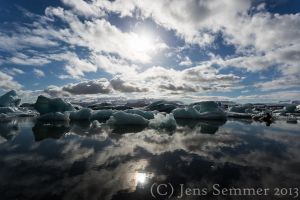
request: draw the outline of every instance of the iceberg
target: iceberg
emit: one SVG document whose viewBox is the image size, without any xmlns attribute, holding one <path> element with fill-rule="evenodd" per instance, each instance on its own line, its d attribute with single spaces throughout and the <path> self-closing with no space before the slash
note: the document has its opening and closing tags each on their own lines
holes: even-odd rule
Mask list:
<svg viewBox="0 0 300 200">
<path fill-rule="evenodd" d="M 69 118 L 67 114 L 64 114 L 60 112 L 56 112 L 52 113 L 47 113 L 38 117 L 38 121 L 51 122 L 55 122 L 62 121 L 60 122 L 69 121 Z"/>
<path fill-rule="evenodd" d="M 292 104 L 291 105 L 287 105 L 283 108 L 285 112 L 286 111 L 288 113 L 292 113 L 296 112 L 296 110 L 297 106 Z"/>
<path fill-rule="evenodd" d="M 218 120 L 223 120 L 227 118 L 226 114 L 219 106 L 216 102 L 212 101 L 203 101 L 205 102 L 200 102 L 192 104 L 187 107 L 183 108 L 178 108 L 172 111 L 173 114 L 175 119 L 199 119 Z"/>
<path fill-rule="evenodd" d="M 153 112 L 149 111 L 145 111 L 136 109 L 132 109 L 124 111 L 127 113 L 139 115 L 143 117 L 148 120 L 153 119 L 154 119 L 154 115 Z"/>
<path fill-rule="evenodd" d="M 99 103 L 101 104 L 96 104 L 88 106 L 88 108 L 91 108 L 93 110 L 105 110 L 109 109 L 114 110 L 124 110 L 131 109 L 133 108 L 125 105 L 114 105 L 110 103 Z"/>
<path fill-rule="evenodd" d="M 15 107 L 0 107 L 0 113 L 6 114 L 9 113 L 14 113 L 20 111 Z"/>
<path fill-rule="evenodd" d="M 149 122 L 148 120 L 141 116 L 136 114 L 132 114 L 121 111 L 114 113 L 109 119 L 107 122 L 108 124 L 115 125 L 134 125 L 143 126 L 147 126 Z"/>
<path fill-rule="evenodd" d="M 34 103 L 34 108 L 42 115 L 48 113 L 60 112 L 71 111 L 75 111 L 74 107 L 70 104 L 71 103 L 66 102 L 60 98 L 53 98 L 53 99 L 40 95 L 37 100 L 35 104 Z"/>
<path fill-rule="evenodd" d="M 12 90 L 8 92 L 0 97 L 0 107 L 15 107 L 19 106 L 19 105 L 21 101 L 21 100 L 18 96 L 16 92 L 17 91 Z"/>
<path fill-rule="evenodd" d="M 245 104 L 243 105 L 239 105 L 230 107 L 227 113 L 228 118 L 229 117 L 236 118 L 252 118 L 253 113 L 254 114 L 256 114 L 258 113 L 253 111 L 254 106 L 251 104 Z"/>
<path fill-rule="evenodd" d="M 146 111 L 147 110 L 153 111 L 156 110 L 160 112 L 163 112 L 170 113 L 175 109 L 181 106 L 182 105 L 178 102 L 175 102 L 171 101 L 159 100 L 161 101 L 157 101 L 152 103 L 146 107 Z"/>
<path fill-rule="evenodd" d="M 232 112 L 227 112 L 227 117 L 236 118 L 244 119 L 248 119 L 253 117 L 253 114 L 251 113 L 246 113 Z"/>
<path fill-rule="evenodd" d="M 71 119 L 69 120 L 87 120 L 89 121 L 92 115 L 92 110 L 88 108 L 84 108 L 78 111 L 74 111 L 70 112 L 69 118 Z"/>
<path fill-rule="evenodd" d="M 240 113 L 253 113 L 253 110 L 252 109 L 254 108 L 252 104 L 243 104 L 245 105 L 240 105 L 231 107 L 229 108 L 229 112 Z"/>
<path fill-rule="evenodd" d="M 154 129 L 158 129 L 175 130 L 176 128 L 176 121 L 172 113 L 164 115 L 160 113 L 159 113 L 154 116 L 154 119 L 151 119 L 149 122 L 149 127 Z"/>
<path fill-rule="evenodd" d="M 109 109 L 110 110 L 98 110 L 93 112 L 91 118 L 91 120 L 95 120 L 102 121 L 109 119 L 113 114 L 114 113 L 113 110 Z"/>
</svg>

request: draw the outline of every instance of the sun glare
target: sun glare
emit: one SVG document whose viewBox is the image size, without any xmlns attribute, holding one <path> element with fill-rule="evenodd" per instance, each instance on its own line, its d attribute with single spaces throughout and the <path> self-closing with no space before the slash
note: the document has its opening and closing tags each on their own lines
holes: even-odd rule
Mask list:
<svg viewBox="0 0 300 200">
<path fill-rule="evenodd" d="M 137 173 L 136 175 L 136 179 L 137 183 L 144 184 L 146 181 L 147 176 L 146 173 Z"/>
<path fill-rule="evenodd" d="M 132 38 L 129 45 L 130 45 L 131 48 L 138 52 L 143 53 L 148 53 L 155 50 L 155 46 L 154 43 L 155 43 L 151 36 L 146 34 L 136 34 L 135 37 Z"/>
</svg>

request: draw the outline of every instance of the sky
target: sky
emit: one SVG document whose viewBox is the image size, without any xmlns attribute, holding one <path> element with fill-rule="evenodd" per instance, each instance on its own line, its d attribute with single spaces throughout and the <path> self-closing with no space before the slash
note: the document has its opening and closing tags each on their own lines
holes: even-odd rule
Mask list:
<svg viewBox="0 0 300 200">
<path fill-rule="evenodd" d="M 296 0 L 155 0 L 117 0 L 113 1 L 99 0 L 0 0 L 0 94 L 12 89 L 16 90 L 25 99 L 32 99 L 41 94 L 51 96 L 78 99 L 111 98 L 119 97 L 128 99 L 149 98 L 175 99 L 185 101 L 196 101 L 209 99 L 254 102 L 274 102 L 282 100 L 300 100 L 300 1 Z"/>
</svg>

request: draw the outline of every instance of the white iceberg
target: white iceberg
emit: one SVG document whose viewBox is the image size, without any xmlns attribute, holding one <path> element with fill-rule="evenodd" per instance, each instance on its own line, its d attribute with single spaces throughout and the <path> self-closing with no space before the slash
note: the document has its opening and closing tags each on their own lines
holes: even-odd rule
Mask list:
<svg viewBox="0 0 300 200">
<path fill-rule="evenodd" d="M 15 107 L 19 106 L 19 105 L 21 101 L 21 100 L 18 96 L 16 92 L 17 91 L 12 90 L 8 92 L 0 97 L 0 107 Z"/>
<path fill-rule="evenodd" d="M 153 119 L 154 117 L 154 116 L 153 112 L 149 111 L 145 111 L 137 109 L 131 109 L 124 111 L 127 113 L 140 115 L 141 116 L 148 120 Z"/>
<path fill-rule="evenodd" d="M 57 122 L 59 121 L 64 122 L 69 121 L 69 117 L 66 113 L 64 114 L 60 112 L 56 112 L 52 113 L 47 113 L 43 115 L 42 115 L 39 117 L 38 118 L 39 121 L 48 122 Z"/>
<path fill-rule="evenodd" d="M 0 113 L 7 114 L 8 113 L 12 113 L 19 112 L 18 108 L 16 107 L 0 107 Z"/>
<path fill-rule="evenodd" d="M 95 111 L 92 113 L 91 120 L 97 120 L 101 121 L 109 119 L 113 114 L 114 113 L 113 110 L 109 109 L 107 110 L 101 110 Z"/>
<path fill-rule="evenodd" d="M 65 101 L 60 98 L 53 98 L 53 99 L 40 95 L 34 105 L 34 107 L 40 114 L 44 114 L 54 112 L 60 112 L 71 111 L 75 111 L 74 107 L 69 103 Z"/>
<path fill-rule="evenodd" d="M 172 113 L 164 115 L 160 113 L 159 113 L 155 115 L 154 118 L 149 121 L 149 127 L 155 129 L 161 129 L 172 130 L 176 129 L 176 121 Z"/>
<path fill-rule="evenodd" d="M 141 116 L 136 114 L 132 114 L 121 111 L 114 113 L 109 119 L 107 122 L 108 124 L 115 125 L 132 125 L 147 126 L 149 122 L 148 120 Z"/>
<path fill-rule="evenodd" d="M 254 107 L 252 104 L 245 104 L 243 105 L 239 105 L 230 107 L 228 110 L 227 115 L 228 117 L 237 118 L 252 118 L 253 114 L 257 114 L 259 112 L 255 112 L 253 111 Z"/>
<path fill-rule="evenodd" d="M 227 112 L 227 117 L 236 118 L 240 118 L 247 119 L 252 118 L 253 114 L 251 113 L 246 113 L 232 112 Z"/>
<path fill-rule="evenodd" d="M 87 120 L 89 121 L 92 115 L 92 110 L 88 108 L 82 108 L 82 109 L 78 111 L 74 111 L 70 112 L 69 116 L 70 120 Z"/>
<path fill-rule="evenodd" d="M 203 101 L 205 102 L 201 102 L 189 105 L 188 107 L 182 108 L 178 108 L 172 111 L 173 114 L 175 119 L 199 119 L 218 120 L 222 120 L 226 119 L 226 114 L 219 106 L 216 102 L 212 101 Z"/>
<path fill-rule="evenodd" d="M 245 104 L 243 105 L 233 106 L 229 108 L 229 112 L 240 113 L 253 113 L 253 108 L 254 108 L 252 104 Z"/>
<path fill-rule="evenodd" d="M 172 111 L 182 105 L 181 104 L 180 102 L 175 102 L 171 101 L 159 100 L 161 101 L 157 101 L 152 103 L 146 107 L 146 110 L 154 111 L 155 110 L 161 112 L 171 113 Z"/>
<path fill-rule="evenodd" d="M 283 108 L 285 112 L 286 111 L 288 113 L 292 113 L 296 112 L 296 110 L 297 106 L 293 104 L 289 105 L 287 105 Z"/>
</svg>

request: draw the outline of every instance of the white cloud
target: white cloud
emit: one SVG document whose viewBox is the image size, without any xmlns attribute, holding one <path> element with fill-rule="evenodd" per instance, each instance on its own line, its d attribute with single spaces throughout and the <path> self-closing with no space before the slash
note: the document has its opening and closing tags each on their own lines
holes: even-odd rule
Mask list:
<svg viewBox="0 0 300 200">
<path fill-rule="evenodd" d="M 50 60 L 44 57 L 36 56 L 30 56 L 26 55 L 23 53 L 15 53 L 14 56 L 8 59 L 7 62 L 15 64 L 24 65 L 40 66 L 43 65 L 47 64 L 51 62 Z"/>
<path fill-rule="evenodd" d="M 214 41 L 214 34 L 229 22 L 236 19 L 240 13 L 244 13 L 250 8 L 250 1 L 245 0 L 237 1 L 228 1 L 206 0 L 188 0 L 184 1 L 176 0 L 170 0 L 162 1 L 158 0 L 148 1 L 130 0 L 132 1 L 116 1 L 109 3 L 104 3 L 97 1 L 98 5 L 112 11 L 120 13 L 122 16 L 127 15 L 131 16 L 136 11 L 135 8 L 140 10 L 139 15 L 152 18 L 156 23 L 166 28 L 166 29 L 175 30 L 178 35 L 185 39 L 187 43 L 199 44 L 201 46 L 209 44 Z"/>
<path fill-rule="evenodd" d="M 144 39 L 139 34 L 132 32 L 123 32 L 115 26 L 111 24 L 107 20 L 103 19 L 95 19 L 82 21 L 75 15 L 72 12 L 63 10 L 62 8 L 58 8 L 48 7 L 45 12 L 47 16 L 55 18 L 55 16 L 65 21 L 69 25 L 69 29 L 61 29 L 59 32 L 61 36 L 60 37 L 70 44 L 89 48 L 91 51 L 99 53 L 104 52 L 117 54 L 123 58 L 133 61 L 142 62 L 150 62 L 151 58 L 150 52 L 140 51 L 138 47 L 132 44 L 133 42 L 137 43 L 136 45 Z M 156 51 L 167 47 L 163 42 L 158 40 L 154 40 L 150 43 Z"/>
<path fill-rule="evenodd" d="M 48 37 L 43 37 L 39 35 L 33 35 L 33 34 L 32 30 L 24 28 L 23 28 L 21 32 L 17 32 L 11 35 L 0 32 L 0 44 L 1 42 L 0 50 L 11 51 L 15 51 L 23 49 L 29 47 L 27 46 L 32 46 L 36 47 L 43 48 L 58 46 L 58 43 L 47 38 Z"/>
<path fill-rule="evenodd" d="M 12 89 L 17 90 L 21 89 L 23 86 L 14 80 L 12 76 L 6 74 L 0 71 L 0 88 L 5 90 L 9 90 Z"/>
<path fill-rule="evenodd" d="M 191 66 L 193 64 L 189 57 L 187 56 L 185 56 L 183 60 L 178 64 L 181 66 Z"/>
<path fill-rule="evenodd" d="M 33 71 L 36 76 L 39 77 L 44 77 L 45 75 L 45 74 L 42 70 L 36 69 L 33 70 Z"/>
<path fill-rule="evenodd" d="M 237 99 L 244 100 L 248 100 L 265 101 L 276 101 L 278 102 L 280 100 L 298 100 L 300 99 L 300 95 L 299 91 L 295 90 L 290 90 L 292 91 L 285 90 L 287 91 L 272 92 L 265 94 L 257 95 L 253 95 L 241 96 L 237 97 Z"/>
<path fill-rule="evenodd" d="M 12 76 L 20 75 L 26 73 L 22 70 L 17 68 L 4 68 L 4 70 L 3 71 L 8 74 Z"/>
<path fill-rule="evenodd" d="M 96 6 L 92 4 L 90 4 L 83 0 L 62 0 L 62 1 L 64 4 L 69 6 L 73 8 L 76 13 L 86 16 L 91 16 L 96 17 L 103 16 L 105 13 Z"/>
</svg>

